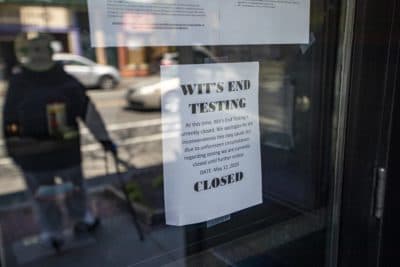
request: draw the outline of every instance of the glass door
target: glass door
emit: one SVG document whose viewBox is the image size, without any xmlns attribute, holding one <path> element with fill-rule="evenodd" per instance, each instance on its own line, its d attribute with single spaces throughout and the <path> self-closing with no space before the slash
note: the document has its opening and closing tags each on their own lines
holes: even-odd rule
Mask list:
<svg viewBox="0 0 400 267">
<path fill-rule="evenodd" d="M 341 181 L 348 86 L 346 76 L 349 66 L 348 54 L 351 47 L 354 5 L 340 1 L 232 1 L 232 9 L 240 7 L 256 15 L 247 17 L 255 28 L 243 29 L 238 18 L 225 11 L 222 1 L 206 1 L 210 7 L 201 10 L 199 2 L 165 1 L 10 1 L 0 2 L 0 103 L 3 107 L 3 131 L 0 155 L 0 228 L 5 266 L 244 266 L 298 267 L 303 266 L 336 266 L 341 192 Z M 177 226 L 167 225 L 166 199 L 177 199 L 182 189 L 166 190 L 170 179 L 167 165 L 176 163 L 176 159 L 165 159 L 165 142 L 173 135 L 165 129 L 179 130 L 183 123 L 164 118 L 168 87 L 178 88 L 163 76 L 166 70 L 188 66 L 210 73 L 210 69 L 249 62 L 257 64 L 258 95 L 255 101 L 259 140 L 252 139 L 258 153 L 247 155 L 247 161 L 260 167 L 260 186 L 241 194 L 225 193 L 220 202 L 239 201 L 253 194 L 260 196 L 260 203 L 213 218 Z M 298 14 L 278 11 L 305 4 L 305 20 L 309 41 L 301 44 L 285 41 L 284 36 L 301 36 L 301 24 L 293 32 L 287 29 L 285 21 Z M 21 55 L 29 55 L 31 40 L 49 41 L 53 56 L 49 67 L 39 68 Z M 204 194 L 209 185 L 216 188 L 243 179 L 239 171 L 232 179 L 230 172 L 223 173 L 218 181 L 206 183 L 207 171 L 204 167 L 194 188 Z M 205 30 L 198 30 L 205 25 L 196 22 L 214 8 L 219 8 L 217 19 L 230 22 Z M 122 20 L 124 34 L 116 34 L 105 27 L 93 27 L 109 19 Z M 258 23 L 272 12 L 279 23 L 271 26 L 272 32 L 267 34 Z M 193 22 L 182 24 L 157 22 L 159 18 L 175 17 L 173 21 L 192 16 Z M 85 64 L 85 74 L 69 72 L 70 61 Z M 179 30 L 193 29 L 207 40 L 201 46 L 196 35 L 174 34 Z M 220 153 L 218 145 L 201 135 L 197 140 L 201 145 L 214 147 L 213 153 Z M 206 203 L 197 213 L 218 212 L 219 204 Z M 242 82 L 246 69 L 227 75 Z M 107 9 L 106 17 L 99 16 L 99 5 Z M 193 170 L 174 171 L 178 178 Z M 246 82 L 235 85 L 245 94 Z M 179 208 L 192 204 L 178 200 Z M 273 33 L 280 38 L 273 42 L 269 41 Z M 40 41 L 32 51 L 40 51 Z M 240 159 L 229 164 L 245 164 Z M 240 35 L 254 38 L 247 42 Z M 237 116 L 247 115 L 238 111 Z M 46 56 L 38 59 L 46 62 Z M 179 217 L 184 213 L 174 212 Z"/>
</svg>

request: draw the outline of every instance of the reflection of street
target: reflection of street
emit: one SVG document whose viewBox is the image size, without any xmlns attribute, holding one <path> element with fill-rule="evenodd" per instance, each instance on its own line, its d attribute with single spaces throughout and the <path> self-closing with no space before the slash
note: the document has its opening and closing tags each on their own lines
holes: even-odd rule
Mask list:
<svg viewBox="0 0 400 267">
<path fill-rule="evenodd" d="M 89 94 L 99 110 L 107 125 L 114 139 L 119 145 L 120 154 L 122 159 L 138 167 L 149 166 L 155 164 L 159 164 L 161 160 L 161 120 L 159 112 L 144 112 L 131 110 L 126 108 L 125 96 L 127 85 L 129 84 L 145 82 L 147 78 L 133 78 L 122 82 L 120 86 L 115 90 L 91 90 Z M 87 178 L 104 175 L 106 171 L 104 157 L 104 153 L 99 145 L 85 127 L 81 130 L 82 142 L 82 150 L 84 157 L 84 170 Z M 4 149 L 4 142 L 0 139 L 0 195 L 3 194 L 24 190 L 24 185 L 19 172 L 10 159 L 5 156 Z M 115 171 L 110 161 L 109 171 Z M 2 98 L 0 104 L 2 106 Z"/>
</svg>

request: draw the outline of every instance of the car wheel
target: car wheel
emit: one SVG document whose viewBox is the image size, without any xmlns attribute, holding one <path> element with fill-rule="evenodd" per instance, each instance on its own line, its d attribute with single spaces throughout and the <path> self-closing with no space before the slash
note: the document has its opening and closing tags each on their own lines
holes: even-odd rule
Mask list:
<svg viewBox="0 0 400 267">
<path fill-rule="evenodd" d="M 116 86 L 116 83 L 113 77 L 109 76 L 104 76 L 100 79 L 99 84 L 100 88 L 107 90 L 112 89 Z"/>
</svg>

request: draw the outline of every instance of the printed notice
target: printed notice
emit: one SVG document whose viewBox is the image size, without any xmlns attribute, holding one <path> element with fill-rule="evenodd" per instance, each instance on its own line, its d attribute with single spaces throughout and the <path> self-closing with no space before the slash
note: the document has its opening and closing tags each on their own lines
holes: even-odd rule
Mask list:
<svg viewBox="0 0 400 267">
<path fill-rule="evenodd" d="M 175 0 L 88 0 L 88 5 L 92 46 L 98 47 L 121 46 L 137 47 L 144 46 L 174 46 L 197 45 L 231 45 L 250 44 L 309 43 L 309 26 L 310 0 Z"/>
<path fill-rule="evenodd" d="M 284 44 L 295 43 L 304 44 L 309 42 L 309 20 L 310 0 L 245 0 L 241 1 L 237 0 L 220 0 L 220 25 L 221 37 L 219 41 L 220 44 Z"/>
<path fill-rule="evenodd" d="M 164 191 L 166 218 L 167 224 L 179 226 L 207 221 L 227 215 L 253 206 L 262 203 L 262 183 L 260 150 L 258 93 L 259 89 L 259 66 L 258 62 L 240 63 L 184 65 L 163 66 L 161 70 L 162 84 L 163 157 L 164 165 Z"/>
</svg>

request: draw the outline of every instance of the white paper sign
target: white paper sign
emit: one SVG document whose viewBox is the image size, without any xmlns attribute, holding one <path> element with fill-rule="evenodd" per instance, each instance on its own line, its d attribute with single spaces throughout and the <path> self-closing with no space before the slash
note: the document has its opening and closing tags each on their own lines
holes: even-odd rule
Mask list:
<svg viewBox="0 0 400 267">
<path fill-rule="evenodd" d="M 161 66 L 162 88 L 163 153 L 164 169 L 164 185 L 166 220 L 166 224 L 178 226 L 202 222 L 224 216 L 253 206 L 262 203 L 262 182 L 260 150 L 258 93 L 259 89 L 259 65 L 257 61 L 247 63 L 235 63 Z"/>
<path fill-rule="evenodd" d="M 91 33 L 92 47 L 123 46 L 137 47 L 144 46 L 174 46 L 197 45 L 224 45 L 308 43 L 309 39 L 309 26 L 310 0 L 176 0 L 88 0 L 88 5 Z"/>
</svg>

